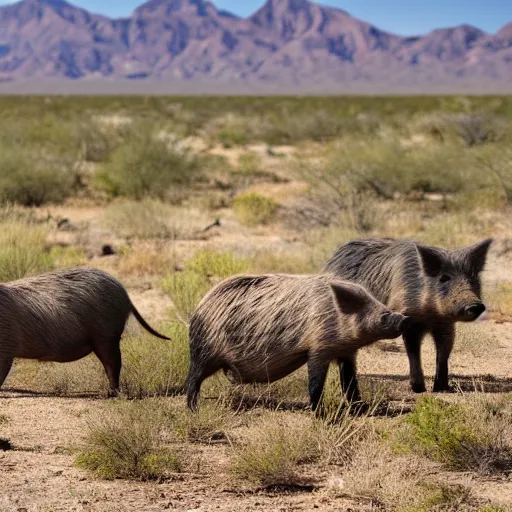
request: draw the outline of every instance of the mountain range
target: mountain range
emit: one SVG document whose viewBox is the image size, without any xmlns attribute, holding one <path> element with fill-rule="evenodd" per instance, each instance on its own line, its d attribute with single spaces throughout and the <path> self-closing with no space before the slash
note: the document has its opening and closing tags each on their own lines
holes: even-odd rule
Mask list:
<svg viewBox="0 0 512 512">
<path fill-rule="evenodd" d="M 404 37 L 384 31 L 339 9 L 323 6 L 308 0 L 269 0 L 249 18 L 241 18 L 217 8 L 206 0 L 151 0 L 139 6 L 129 18 L 113 19 L 89 12 L 62 0 L 22 0 L 0 8 L 0 81 L 3 89 L 17 91 L 23 83 L 35 88 L 52 83 L 108 84 L 113 92 L 116 84 L 138 84 L 132 87 L 144 88 L 150 84 L 157 88 L 173 87 L 188 90 L 220 91 L 234 88 L 239 91 L 275 90 L 280 91 L 302 90 L 338 92 L 512 92 L 512 22 L 493 34 L 465 25 L 440 29 L 415 37 Z"/>
</svg>

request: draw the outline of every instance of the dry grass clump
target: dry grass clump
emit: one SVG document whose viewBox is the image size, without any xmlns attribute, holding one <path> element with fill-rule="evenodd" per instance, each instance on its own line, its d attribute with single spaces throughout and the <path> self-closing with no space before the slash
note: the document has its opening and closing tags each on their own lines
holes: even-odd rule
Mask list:
<svg viewBox="0 0 512 512">
<path fill-rule="evenodd" d="M 165 427 L 166 419 L 161 407 L 152 401 L 122 402 L 111 405 L 88 420 L 88 431 L 85 448 L 77 457 L 76 462 L 78 466 L 88 470 L 100 478 L 109 479 L 120 478 L 142 480 L 159 480 L 167 478 L 181 469 L 181 458 L 178 452 L 167 447 L 166 443 L 167 437 Z"/>
<path fill-rule="evenodd" d="M 229 432 L 243 423 L 244 419 L 230 408 L 227 407 L 223 400 L 219 399 L 211 403 L 203 404 L 197 412 L 192 412 L 182 407 L 177 407 L 171 411 L 169 415 L 173 430 L 179 438 L 192 443 L 211 443 L 217 441 L 226 441 L 229 437 Z"/>
<path fill-rule="evenodd" d="M 354 446 L 359 446 L 360 439 L 366 436 L 369 419 L 374 410 L 370 408 L 363 412 L 347 407 L 342 407 L 338 404 L 337 410 L 326 411 L 324 416 L 319 418 L 309 414 L 293 413 L 284 413 L 275 411 L 263 413 L 243 436 L 238 437 L 234 445 L 234 457 L 230 470 L 238 477 L 266 487 L 304 483 L 306 471 L 301 471 L 302 466 L 318 463 L 323 467 L 331 465 L 345 465 L 352 454 Z"/>
<path fill-rule="evenodd" d="M 258 420 L 258 425 L 251 428 L 243 442 L 237 443 L 234 447 L 234 455 L 231 467 L 232 473 L 237 477 L 265 487 L 273 487 L 283 485 L 291 485 L 300 483 L 303 479 L 299 472 L 299 466 L 317 461 L 321 457 L 320 447 L 315 437 L 315 427 L 313 422 L 310 418 L 289 416 L 277 413 L 270 413 Z"/>
<path fill-rule="evenodd" d="M 47 226 L 39 225 L 29 221 L 6 218 L 0 221 L 0 282 L 7 282 L 43 272 L 52 269 L 54 265 L 54 260 L 51 253 L 47 250 L 46 243 L 48 232 Z"/>
<path fill-rule="evenodd" d="M 176 207 L 157 200 L 147 198 L 140 201 L 128 200 L 117 201 L 110 204 L 105 211 L 104 220 L 106 226 L 119 236 L 128 239 L 185 239 L 192 239 L 197 237 L 200 233 L 211 221 L 210 217 L 196 209 L 185 209 Z"/>
<path fill-rule="evenodd" d="M 495 334 L 491 331 L 490 333 L 488 326 L 483 323 L 479 323 L 472 325 L 461 324 L 457 326 L 456 335 L 456 340 L 454 346 L 454 351 L 458 353 L 467 353 L 471 354 L 475 357 L 482 357 L 491 353 L 491 352 L 499 347 L 499 341 Z"/>
<path fill-rule="evenodd" d="M 166 275 L 175 268 L 176 262 L 175 254 L 169 252 L 168 244 L 153 244 L 143 243 L 132 245 L 121 252 L 121 258 L 119 259 L 118 270 L 121 275 L 135 277 L 157 276 Z"/>
<path fill-rule="evenodd" d="M 512 411 L 509 397 L 468 396 L 456 403 L 449 403 L 434 397 L 423 397 L 418 400 L 415 410 L 407 418 L 404 426 L 400 433 L 400 443 L 411 450 L 443 464 L 453 470 L 472 470 L 484 474 L 506 470 L 512 455 L 512 431 L 511 427 Z"/>
<path fill-rule="evenodd" d="M 358 443 L 354 450 L 350 462 L 343 471 L 339 480 L 332 485 L 337 493 L 370 502 L 379 509 L 384 510 L 407 512 L 421 512 L 458 510 L 457 507 L 466 505 L 471 502 L 471 494 L 467 488 L 460 486 L 446 486 L 434 483 L 431 479 L 432 469 L 423 461 L 413 456 L 406 456 L 394 454 L 391 448 L 376 436 L 372 435 Z"/>
</svg>

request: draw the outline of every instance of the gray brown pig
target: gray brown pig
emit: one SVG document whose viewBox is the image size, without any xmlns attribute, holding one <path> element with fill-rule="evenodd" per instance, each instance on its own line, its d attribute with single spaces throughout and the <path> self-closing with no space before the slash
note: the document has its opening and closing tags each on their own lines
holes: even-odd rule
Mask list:
<svg viewBox="0 0 512 512">
<path fill-rule="evenodd" d="M 190 326 L 190 366 L 187 382 L 187 405 L 194 411 L 203 380 L 222 369 L 237 383 L 269 383 L 285 377 L 307 363 L 310 399 L 313 410 L 318 408 L 330 362 L 349 359 L 354 362 L 349 373 L 343 369 L 340 374 L 342 389 L 349 400 L 359 400 L 360 396 L 355 375 L 355 357 L 358 349 L 383 338 L 396 338 L 407 328 L 410 319 L 403 315 L 392 312 L 359 285 L 337 280 L 331 280 L 324 276 L 299 276 L 274 274 L 253 276 L 236 276 L 219 283 L 201 301 L 192 316 Z"/>
</svg>

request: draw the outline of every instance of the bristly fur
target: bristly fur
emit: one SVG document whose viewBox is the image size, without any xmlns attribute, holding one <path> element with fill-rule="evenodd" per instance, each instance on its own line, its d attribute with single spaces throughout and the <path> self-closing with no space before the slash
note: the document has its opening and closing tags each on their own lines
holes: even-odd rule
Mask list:
<svg viewBox="0 0 512 512">
<path fill-rule="evenodd" d="M 319 379 L 325 378 L 330 360 L 352 358 L 358 349 L 383 337 L 396 337 L 401 333 L 396 329 L 403 317 L 395 314 L 390 325 L 381 323 L 381 315 L 389 311 L 361 286 L 320 276 L 297 276 L 274 274 L 255 276 L 235 276 L 224 281 L 215 287 L 203 298 L 191 318 L 190 329 L 191 364 L 188 381 L 188 405 L 194 407 L 202 380 L 221 369 L 229 372 L 234 380 L 241 383 L 256 382 L 272 382 L 286 376 L 307 362 L 311 372 L 312 363 L 319 369 Z"/>
<path fill-rule="evenodd" d="M 420 392 L 425 390 L 419 354 L 421 340 L 426 332 L 432 333 L 438 352 L 438 360 L 434 390 L 448 390 L 448 358 L 453 345 L 455 321 L 471 321 L 479 315 L 469 315 L 470 307 L 476 312 L 485 310 L 481 300 L 481 289 L 480 274 L 484 268 L 488 250 L 493 240 L 489 239 L 470 247 L 451 251 L 435 247 L 429 247 L 411 240 L 398 240 L 386 238 L 355 240 L 339 247 L 328 262 L 324 271 L 325 275 L 360 283 L 392 310 L 411 316 L 417 320 L 414 330 L 404 336 L 411 366 L 411 383 L 414 390 Z"/>
<path fill-rule="evenodd" d="M 94 352 L 104 365 L 113 392 L 117 389 L 121 362 L 119 342 L 129 316 L 132 311 L 145 328 L 160 338 L 169 339 L 153 330 L 134 308 L 124 287 L 112 276 L 98 269 L 76 268 L 68 270 L 52 272 L 7 283 L 0 284 L 0 386 L 5 379 L 15 358 L 37 359 L 43 361 L 69 362 L 80 359 Z"/>
</svg>

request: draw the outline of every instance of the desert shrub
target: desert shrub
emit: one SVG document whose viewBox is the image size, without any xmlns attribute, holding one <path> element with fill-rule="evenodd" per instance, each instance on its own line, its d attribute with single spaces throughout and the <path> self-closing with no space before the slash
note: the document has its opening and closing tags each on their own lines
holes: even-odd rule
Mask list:
<svg viewBox="0 0 512 512">
<path fill-rule="evenodd" d="M 180 471 L 181 465 L 180 457 L 165 447 L 165 434 L 164 429 L 165 417 L 161 407 L 149 401 L 136 401 L 132 402 L 121 402 L 112 406 L 101 412 L 96 412 L 94 418 L 88 420 L 88 432 L 85 449 L 79 454 L 76 461 L 78 466 L 91 471 L 97 476 L 107 479 L 124 478 L 128 479 L 149 480 L 167 478 L 170 474 Z"/>
<path fill-rule="evenodd" d="M 8 416 L 4 414 L 0 414 L 0 425 L 4 425 L 8 423 L 9 422 L 9 418 Z"/>
<path fill-rule="evenodd" d="M 502 140 L 510 130 L 510 127 L 504 119 L 490 113 L 479 111 L 480 112 L 450 113 L 432 113 L 419 119 L 416 124 L 416 130 L 429 135 L 440 141 L 448 141 L 451 139 L 457 139 L 468 147 L 495 142 Z"/>
<path fill-rule="evenodd" d="M 46 203 L 57 203 L 62 201 L 72 194 L 75 177 L 72 171 L 65 167 L 58 161 L 33 149 L 7 145 L 4 143 L 0 145 L 0 167 L 2 171 L 0 175 L 0 203 L 13 203 L 28 206 L 40 206 Z"/>
<path fill-rule="evenodd" d="M 279 206 L 273 199 L 254 192 L 246 192 L 236 196 L 233 203 L 233 207 L 237 215 L 242 222 L 247 225 L 252 226 L 263 224 L 267 224 L 272 221 L 276 214 Z"/>
<path fill-rule="evenodd" d="M 298 218 L 313 225 L 327 226 L 341 220 L 345 225 L 361 233 L 381 229 L 383 220 L 378 199 L 392 200 L 401 197 L 407 199 L 423 199 L 427 193 L 437 193 L 444 196 L 457 194 L 470 190 L 477 190 L 485 180 L 477 170 L 473 161 L 460 147 L 449 145 L 410 149 L 402 145 L 399 140 L 378 140 L 367 142 L 356 140 L 342 145 L 338 145 L 328 153 L 325 161 L 304 164 L 299 167 L 299 175 L 311 185 L 306 205 L 299 204 L 296 210 Z"/>
<path fill-rule="evenodd" d="M 177 408 L 170 413 L 172 427 L 177 436 L 185 441 L 199 443 L 209 443 L 216 441 L 227 439 L 229 431 L 239 424 L 241 420 L 232 410 L 226 407 L 223 402 L 219 400 L 212 404 L 202 404 L 200 409 L 196 412 L 192 412 L 187 409 Z"/>
<path fill-rule="evenodd" d="M 174 395 L 182 392 L 188 371 L 189 357 L 188 330 L 182 324 L 174 323 L 161 330 L 173 341 L 158 339 L 148 334 L 135 336 L 130 334 L 123 340 L 121 348 L 123 357 L 123 367 L 120 384 L 123 394 L 128 397 L 137 398 Z"/>
<path fill-rule="evenodd" d="M 394 510 L 408 512 L 428 512 L 457 510 L 456 506 L 471 503 L 471 497 L 468 489 L 461 486 L 445 486 L 429 481 L 430 469 L 423 461 L 415 457 L 394 454 L 390 447 L 373 434 L 368 437 L 361 439 L 353 451 L 352 456 L 343 473 L 343 486 L 340 491 L 359 498 L 369 500 L 380 505 L 383 510 Z"/>
<path fill-rule="evenodd" d="M 142 132 L 135 129 L 130 137 L 125 137 L 122 144 L 112 152 L 110 160 L 103 165 L 96 175 L 96 182 L 98 186 L 112 196 L 122 196 L 137 199 L 148 197 L 163 199 L 174 198 L 180 199 L 180 195 L 176 196 L 176 189 L 182 192 L 200 177 L 201 165 L 200 159 L 188 149 L 179 144 L 179 141 L 168 141 L 155 135 L 153 131 L 141 128 Z"/>
<path fill-rule="evenodd" d="M 300 465 L 313 462 L 320 458 L 320 449 L 317 442 L 312 421 L 306 418 L 304 422 L 299 422 L 297 418 L 291 419 L 273 412 L 258 422 L 258 426 L 253 427 L 244 442 L 234 446 L 234 455 L 231 470 L 233 474 L 239 478 L 268 487 L 283 485 L 290 485 L 301 481 L 301 477 L 298 471 Z"/>
<path fill-rule="evenodd" d="M 46 248 L 46 241 L 48 232 L 45 226 L 7 218 L 6 220 L 0 221 L 0 282 L 4 282 L 18 279 L 52 269 L 54 265 L 54 261 L 52 255 Z"/>
<path fill-rule="evenodd" d="M 157 200 L 147 198 L 140 201 L 124 200 L 112 203 L 107 207 L 104 218 L 105 224 L 117 234 L 128 239 L 134 238 L 139 239 L 184 239 L 193 238 L 211 221 L 209 217 L 195 209 L 187 209 L 186 213 L 182 208 L 174 207 Z"/>
<path fill-rule="evenodd" d="M 512 452 L 509 442 L 511 410 L 507 400 L 496 401 L 483 398 L 479 398 L 456 404 L 450 404 L 433 397 L 425 397 L 418 400 L 416 407 L 406 421 L 410 430 L 405 442 L 413 449 L 438 462 L 445 463 L 450 469 L 463 470 L 471 469 L 484 473 L 492 472 L 499 469 Z"/>
</svg>

